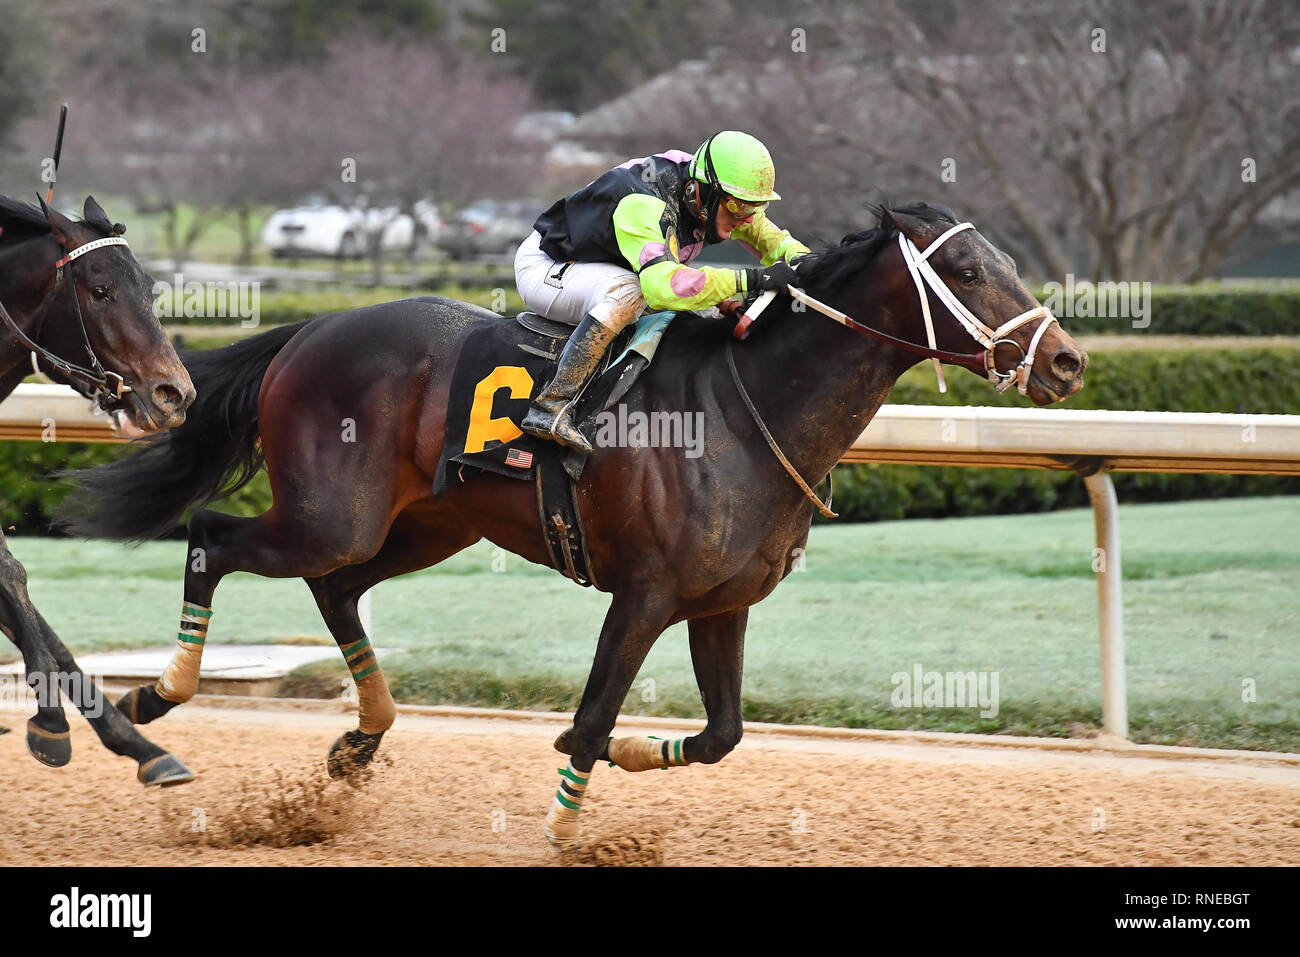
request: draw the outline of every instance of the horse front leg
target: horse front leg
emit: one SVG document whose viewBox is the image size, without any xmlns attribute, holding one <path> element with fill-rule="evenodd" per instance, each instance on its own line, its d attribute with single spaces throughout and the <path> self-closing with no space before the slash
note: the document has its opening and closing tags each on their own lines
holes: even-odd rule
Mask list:
<svg viewBox="0 0 1300 957">
<path fill-rule="evenodd" d="M 58 666 L 43 638 L 41 623 L 28 595 L 26 570 L 10 551 L 4 536 L 0 532 L 0 627 L 16 645 L 23 657 L 25 682 L 33 691 L 37 699 L 37 713 L 28 721 L 26 741 L 30 753 L 40 762 L 52 767 L 65 766 L 71 759 L 71 746 L 68 723 L 61 704 Z"/>
<path fill-rule="evenodd" d="M 146 786 L 169 787 L 193 781 L 196 774 L 178 758 L 142 736 L 127 717 L 105 698 L 102 690 L 83 673 L 70 652 L 38 612 L 35 617 L 43 630 L 44 640 L 70 687 L 81 691 L 72 695 L 75 704 L 105 746 L 114 753 L 137 762 L 137 779 Z"/>
<path fill-rule="evenodd" d="M 141 736 L 123 714 L 104 699 L 102 690 L 85 675 L 58 636 L 31 603 L 26 588 L 26 574 L 0 535 L 0 625 L 23 651 L 29 682 L 37 690 L 38 714 L 29 722 L 27 740 L 30 752 L 41 762 L 55 767 L 69 763 L 71 752 L 67 721 L 60 704 L 60 692 L 65 691 L 110 751 L 137 761 L 137 779 L 147 786 L 170 786 L 194 780 L 194 773 L 179 759 Z"/>
<path fill-rule="evenodd" d="M 562 851 L 581 846 L 579 815 L 595 762 L 608 754 L 609 737 L 630 687 L 649 650 L 672 618 L 674 602 L 665 595 L 640 592 L 621 592 L 615 594 L 603 625 L 591 671 L 571 729 L 556 742 L 557 749 L 572 756 L 567 767 L 560 770 L 561 781 L 546 819 L 545 834 L 552 845 Z"/>
<path fill-rule="evenodd" d="M 684 738 L 666 739 L 643 737 L 627 737 L 610 739 L 605 756 L 621 769 L 634 772 L 703 763 L 715 764 L 737 747 L 742 735 L 741 681 L 743 666 L 743 650 L 748 608 L 690 621 L 688 625 L 693 666 L 707 717 L 706 727 L 700 734 Z"/>
</svg>

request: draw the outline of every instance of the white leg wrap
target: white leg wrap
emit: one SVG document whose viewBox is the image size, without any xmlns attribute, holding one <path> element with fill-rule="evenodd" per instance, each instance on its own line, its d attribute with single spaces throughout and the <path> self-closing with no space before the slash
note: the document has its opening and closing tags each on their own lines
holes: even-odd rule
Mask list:
<svg viewBox="0 0 1300 957">
<path fill-rule="evenodd" d="M 608 750 L 610 760 L 620 768 L 633 772 L 687 765 L 683 752 L 685 739 L 665 740 L 647 737 L 629 737 L 610 740 Z"/>
<path fill-rule="evenodd" d="M 182 703 L 191 699 L 198 689 L 203 648 L 212 609 L 185 602 L 183 606 L 177 650 L 157 682 L 156 690 L 160 697 L 175 703 Z"/>
<path fill-rule="evenodd" d="M 549 842 L 558 850 L 572 849 L 580 845 L 579 811 L 590 779 L 590 772 L 578 772 L 571 761 L 559 772 L 562 778 L 561 784 L 553 800 L 545 822 L 544 831 Z"/>
<path fill-rule="evenodd" d="M 395 705 L 383 672 L 377 672 L 356 682 L 359 701 L 359 730 L 368 734 L 379 734 L 389 729 L 395 721 Z"/>
</svg>

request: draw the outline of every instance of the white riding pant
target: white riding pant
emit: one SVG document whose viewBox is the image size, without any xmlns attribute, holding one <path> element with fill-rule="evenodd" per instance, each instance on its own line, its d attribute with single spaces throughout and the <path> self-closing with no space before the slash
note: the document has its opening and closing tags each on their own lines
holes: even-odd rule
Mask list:
<svg viewBox="0 0 1300 957">
<path fill-rule="evenodd" d="M 556 262 L 540 249 L 541 235 L 535 230 L 518 248 L 514 264 L 517 287 L 528 309 L 560 322 L 577 326 L 588 313 L 609 330 L 619 331 L 639 317 L 647 307 L 637 275 L 628 268 L 611 263 Z"/>
</svg>

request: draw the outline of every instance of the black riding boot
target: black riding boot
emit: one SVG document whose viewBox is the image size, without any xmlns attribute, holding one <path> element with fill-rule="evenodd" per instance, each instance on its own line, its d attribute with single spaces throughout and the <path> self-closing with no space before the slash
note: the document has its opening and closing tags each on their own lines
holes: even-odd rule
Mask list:
<svg viewBox="0 0 1300 957">
<path fill-rule="evenodd" d="M 535 399 L 521 425 L 522 429 L 530 434 L 590 453 L 593 447 L 572 422 L 573 401 L 595 370 L 607 347 L 616 334 L 588 314 L 570 337 L 561 355 L 554 377 Z"/>
</svg>

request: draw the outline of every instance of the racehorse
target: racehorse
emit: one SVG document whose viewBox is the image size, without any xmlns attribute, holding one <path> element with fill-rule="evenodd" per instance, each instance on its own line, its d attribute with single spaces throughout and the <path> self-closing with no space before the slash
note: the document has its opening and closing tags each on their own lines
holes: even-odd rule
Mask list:
<svg viewBox="0 0 1300 957">
<path fill-rule="evenodd" d="M 120 411 L 141 431 L 153 432 L 180 425 L 195 394 L 193 384 L 152 311 L 152 281 L 121 238 L 125 227 L 111 222 L 92 196 L 85 200 L 82 221 L 74 221 L 43 204 L 40 209 L 0 195 L 0 399 L 7 397 L 34 368 L 97 402 L 104 411 Z M 28 596 L 26 572 L 0 533 L 0 627 L 21 649 L 27 680 L 35 692 L 39 708 L 27 727 L 27 746 L 35 758 L 50 766 L 65 766 L 71 758 L 69 727 L 60 700 L 60 688 L 72 698 L 109 750 L 137 760 L 137 778 L 147 785 L 170 785 L 192 780 L 194 775 L 181 761 L 144 738 L 116 708 L 102 699 Z"/>
<path fill-rule="evenodd" d="M 597 447 L 576 489 L 596 580 L 612 597 L 579 709 L 554 746 L 571 757 L 547 819 L 546 836 L 561 849 L 579 843 L 578 813 L 593 765 L 604 758 L 630 771 L 721 760 L 742 738 L 741 671 L 747 614 L 791 569 L 808 537 L 816 487 L 857 438 L 904 371 L 924 355 L 967 366 L 1043 405 L 1080 389 L 1087 357 L 1019 280 L 1013 260 L 944 208 L 918 204 L 878 207 L 880 224 L 799 262 L 798 282 L 857 331 L 778 298 L 744 345 L 730 346 L 731 324 L 679 315 L 659 346 L 654 366 L 624 397 L 630 406 L 650 412 L 704 413 L 703 455 L 690 459 L 673 448 Z M 394 717 L 394 704 L 356 611 L 359 595 L 385 579 L 436 564 L 484 537 L 533 562 L 549 564 L 533 486 L 486 472 L 435 497 L 430 488 L 442 449 L 452 373 L 465 334 L 482 323 L 512 321 L 464 302 L 428 297 L 356 309 L 275 329 L 214 352 L 185 354 L 200 395 L 185 426 L 154 438 L 137 455 L 81 473 L 64 519 L 75 534 L 141 540 L 171 531 L 186 512 L 246 480 L 265 461 L 275 502 L 260 518 L 239 518 L 204 509 L 190 518 L 181 647 L 160 683 L 135 689 L 118 705 L 136 721 L 152 721 L 192 694 L 215 586 L 237 569 L 271 577 L 304 577 L 358 684 L 359 727 L 336 740 L 328 762 L 333 774 L 366 764 Z M 676 741 L 610 737 L 619 709 L 648 650 L 666 627 L 687 620 L 690 649 L 708 720 L 702 733 Z M 987 347 L 982 353 L 960 353 L 969 333 Z M 1009 320 L 985 326 L 978 316 Z"/>
</svg>

